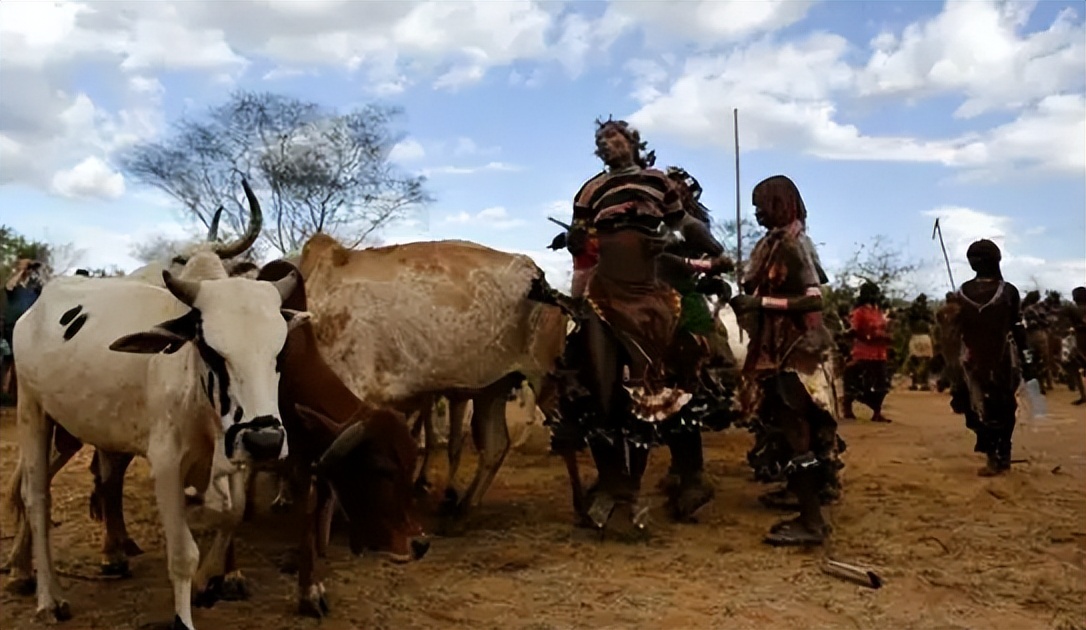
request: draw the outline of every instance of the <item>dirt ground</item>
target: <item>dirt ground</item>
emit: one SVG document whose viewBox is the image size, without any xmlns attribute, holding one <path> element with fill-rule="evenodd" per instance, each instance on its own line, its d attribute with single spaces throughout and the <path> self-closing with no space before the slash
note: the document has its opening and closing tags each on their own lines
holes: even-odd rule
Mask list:
<svg viewBox="0 0 1086 630">
<path fill-rule="evenodd" d="M 564 467 L 536 443 L 510 457 L 464 535 L 435 538 L 430 554 L 417 564 L 397 565 L 372 557 L 352 558 L 341 539 L 334 540 L 328 586 L 333 611 L 321 628 L 471 628 L 475 629 L 646 628 L 1070 629 L 1086 627 L 1086 411 L 1068 405 L 1073 396 L 1065 390 L 1050 395 L 1048 417 L 1019 425 L 1014 458 L 1023 459 L 1008 476 L 987 480 L 974 474 L 983 459 L 971 452 L 972 436 L 939 393 L 893 392 L 886 411 L 896 422 L 882 426 L 862 420 L 843 425 L 846 495 L 829 513 L 836 533 L 825 550 L 771 549 L 758 541 L 779 515 L 762 508 L 755 497 L 767 487 L 752 482 L 744 460 L 750 437 L 738 429 L 706 436 L 708 465 L 717 487 L 717 499 L 701 513 L 699 524 L 673 525 L 654 509 L 654 539 L 640 546 L 598 541 L 591 533 L 573 528 Z M 132 560 L 133 578 L 113 581 L 96 579 L 100 527 L 88 519 L 87 500 L 91 485 L 88 448 L 59 475 L 53 486 L 56 558 L 74 617 L 62 627 L 127 629 L 173 616 L 162 539 L 145 462 L 137 461 L 130 471 L 125 492 L 129 530 L 147 553 Z M 255 593 L 247 602 L 224 602 L 195 612 L 197 627 L 271 630 L 318 627 L 317 621 L 294 616 L 294 577 L 278 573 L 274 562 L 291 542 L 277 535 L 266 488 L 257 518 L 242 530 L 239 559 Z M 863 588 L 820 573 L 817 566 L 824 556 L 873 568 L 886 581 L 881 591 Z M 34 599 L 0 593 L 0 628 L 33 628 Z M 0 472 L 6 480 L 17 460 L 11 411 L 5 409 L 0 424 Z M 667 451 L 654 452 L 646 484 L 652 489 L 667 465 Z M 5 514 L 2 554 L 9 552 L 11 520 Z M 435 477 L 445 468 L 441 457 Z"/>
</svg>

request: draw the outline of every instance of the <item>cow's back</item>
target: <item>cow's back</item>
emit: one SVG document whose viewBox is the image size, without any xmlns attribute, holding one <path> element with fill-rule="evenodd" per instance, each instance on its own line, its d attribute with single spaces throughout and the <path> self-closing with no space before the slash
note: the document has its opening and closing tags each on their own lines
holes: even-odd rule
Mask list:
<svg viewBox="0 0 1086 630">
<path fill-rule="evenodd" d="M 381 400 L 398 400 L 420 392 L 485 387 L 513 371 L 529 374 L 547 370 L 534 351 L 555 345 L 539 339 L 539 327 L 551 329 L 549 308 L 526 298 L 532 282 L 541 272 L 528 256 L 510 254 L 465 241 L 425 242 L 349 251 L 322 235 L 306 243 L 301 262 L 320 350 L 329 364 L 359 396 Z"/>
<path fill-rule="evenodd" d="M 143 414 L 148 384 L 149 364 L 156 356 L 110 351 L 108 345 L 124 335 L 147 330 L 155 325 L 184 313 L 187 308 L 165 290 L 128 279 L 57 278 L 46 285 L 40 298 L 16 325 L 14 337 L 21 393 L 26 392 L 51 416 L 57 419 L 79 439 L 90 439 L 89 435 L 79 435 L 79 427 L 96 425 L 95 418 L 116 418 L 115 437 L 125 443 L 117 443 L 108 435 L 91 441 L 105 448 L 113 446 L 120 450 L 131 450 L 132 442 L 141 442 L 143 437 L 130 434 L 136 424 L 126 419 Z"/>
</svg>

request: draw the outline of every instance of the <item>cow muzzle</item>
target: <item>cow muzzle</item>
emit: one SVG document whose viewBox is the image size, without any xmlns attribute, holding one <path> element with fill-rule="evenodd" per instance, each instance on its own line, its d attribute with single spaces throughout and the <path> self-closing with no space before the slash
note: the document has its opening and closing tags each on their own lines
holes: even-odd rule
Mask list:
<svg viewBox="0 0 1086 630">
<path fill-rule="evenodd" d="M 279 420 L 271 416 L 261 416 L 247 423 L 239 424 L 234 427 L 240 435 L 236 438 L 242 450 L 252 459 L 258 461 L 263 461 L 275 459 L 284 459 L 288 453 L 286 433 Z"/>
</svg>

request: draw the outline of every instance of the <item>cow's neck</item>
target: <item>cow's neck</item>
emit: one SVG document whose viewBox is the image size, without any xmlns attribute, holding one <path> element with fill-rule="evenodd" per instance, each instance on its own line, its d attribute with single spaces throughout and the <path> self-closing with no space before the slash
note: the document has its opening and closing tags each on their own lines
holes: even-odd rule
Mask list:
<svg viewBox="0 0 1086 630">
<path fill-rule="evenodd" d="M 284 353 L 299 354 L 301 359 L 295 361 L 290 357 L 284 357 L 284 365 L 304 365 L 306 369 L 295 369 L 282 375 L 280 387 L 286 388 L 294 402 L 318 411 L 338 423 L 343 423 L 350 419 L 360 404 L 360 400 L 329 367 L 317 349 L 316 340 L 310 325 L 306 324 L 297 329 L 289 338 Z"/>
</svg>

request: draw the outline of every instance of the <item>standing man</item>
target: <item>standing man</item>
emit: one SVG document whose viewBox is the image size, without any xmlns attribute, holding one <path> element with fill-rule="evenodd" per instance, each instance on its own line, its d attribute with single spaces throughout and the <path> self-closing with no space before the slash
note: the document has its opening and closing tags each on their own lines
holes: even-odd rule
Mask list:
<svg viewBox="0 0 1086 630">
<path fill-rule="evenodd" d="M 907 364 L 911 379 L 910 390 L 915 391 L 929 391 L 930 364 L 934 354 L 934 347 L 931 336 L 931 328 L 934 321 L 933 313 L 929 307 L 926 294 L 920 293 L 909 308 L 906 314 L 906 324 L 911 335 L 908 346 L 908 355 Z"/>
<path fill-rule="evenodd" d="M 822 543 L 828 530 L 821 511 L 820 492 L 836 469 L 836 422 L 830 410 L 835 403 L 822 366 L 830 357 L 834 341 L 822 322 L 821 276 L 813 243 L 806 235 L 806 210 L 796 184 L 781 174 L 762 181 L 752 190 L 757 222 L 769 231 L 755 246 L 742 285 L 742 293 L 730 302 L 737 315 L 754 314 L 744 373 L 759 387 L 762 402 L 759 414 L 763 422 L 780 429 L 788 443 L 790 458 L 784 470 L 788 490 L 799 500 L 799 517 L 773 525 L 764 542 L 776 545 L 817 545 Z"/>
<path fill-rule="evenodd" d="M 587 438 L 599 475 L 591 491 L 587 515 L 596 527 L 609 529 L 622 537 L 642 535 L 644 510 L 638 507 L 642 477 L 646 467 L 649 447 L 659 439 L 657 423 L 677 413 L 692 397 L 676 385 L 668 354 L 678 329 L 681 306 L 681 295 L 657 277 L 657 260 L 666 245 L 667 228 L 680 222 L 684 215 L 680 199 L 666 174 L 652 167 L 654 155 L 647 152 L 638 132 L 622 120 L 597 121 L 596 153 L 607 169 L 587 181 L 574 196 L 572 225 L 565 239 L 567 249 L 576 257 L 587 253 L 593 230 L 598 243 L 597 261 L 583 280 L 584 309 L 579 321 L 581 328 L 570 337 L 563 363 L 576 371 L 578 383 L 566 385 L 562 403 L 562 422 L 554 434 L 565 433 L 564 442 L 578 434 Z M 688 264 L 713 268 L 709 261 L 692 261 Z"/>
<path fill-rule="evenodd" d="M 845 370 L 845 403 L 844 418 L 855 419 L 852 402 L 857 401 L 871 408 L 874 413 L 872 422 L 890 423 L 890 419 L 882 415 L 882 404 L 889 390 L 889 375 L 887 369 L 887 349 L 893 337 L 887 332 L 887 320 L 879 308 L 880 290 L 874 283 L 865 282 L 860 288 L 856 306 L 850 314 L 852 344 L 849 362 Z"/>
<path fill-rule="evenodd" d="M 953 393 L 952 408 L 966 417 L 966 425 L 978 435 L 974 451 L 986 454 L 987 464 L 977 473 L 983 476 L 998 476 L 1009 470 L 1017 407 L 1016 392 L 1023 379 L 1024 358 L 1023 351 L 1026 346 L 1026 335 L 1020 312 L 1021 299 L 1017 288 L 1003 279 L 1000 268 L 1001 251 L 993 241 L 982 239 L 971 244 L 967 251 L 968 262 L 977 275 L 962 285 L 957 295 L 956 305 L 959 309 L 954 326 L 960 340 L 960 356 L 964 386 L 959 385 Z"/>
</svg>

